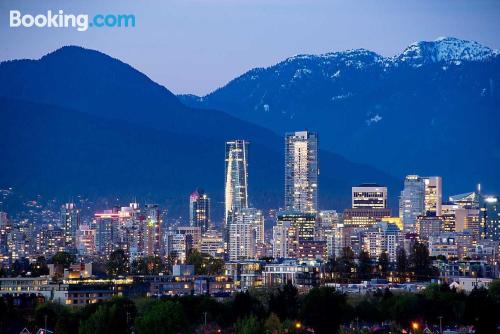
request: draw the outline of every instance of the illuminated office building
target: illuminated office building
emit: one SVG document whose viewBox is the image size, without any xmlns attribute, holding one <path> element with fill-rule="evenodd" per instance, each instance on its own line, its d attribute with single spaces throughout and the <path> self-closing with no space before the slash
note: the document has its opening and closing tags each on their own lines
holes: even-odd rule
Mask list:
<svg viewBox="0 0 500 334">
<path fill-rule="evenodd" d="M 387 187 L 374 184 L 362 184 L 352 188 L 352 208 L 387 208 Z"/>
<path fill-rule="evenodd" d="M 190 215 L 189 220 L 191 227 L 200 227 L 202 232 L 207 231 L 210 225 L 210 199 L 206 193 L 202 189 L 198 189 L 190 195 L 190 202 L 189 211 Z"/>
<path fill-rule="evenodd" d="M 209 230 L 202 235 L 201 244 L 201 253 L 209 254 L 214 257 L 224 257 L 224 241 L 221 234 L 215 230 Z"/>
<path fill-rule="evenodd" d="M 450 196 L 448 201 L 459 206 L 467 209 L 471 208 L 474 209 L 478 209 L 479 207 L 479 197 L 478 193 L 474 192 L 468 192 L 470 193 L 466 193 Z"/>
<path fill-rule="evenodd" d="M 288 210 L 279 212 L 277 216 L 277 226 L 281 226 L 284 228 L 281 232 L 286 234 L 286 242 L 287 244 L 285 248 L 287 253 L 286 257 L 294 258 L 298 258 L 299 246 L 303 243 L 315 240 L 316 217 L 316 213 L 307 213 L 296 211 Z"/>
<path fill-rule="evenodd" d="M 318 217 L 315 234 L 315 239 L 319 241 L 326 241 L 327 255 L 331 257 L 334 253 L 334 230 L 339 221 L 339 217 L 338 213 L 334 210 L 323 210 L 319 212 Z"/>
<path fill-rule="evenodd" d="M 318 176 L 319 172 L 318 165 L 318 137 L 316 133 L 307 131 L 298 131 L 300 132 L 287 133 L 285 139 L 285 208 L 288 210 L 293 210 L 301 212 L 316 212 L 318 209 Z"/>
<path fill-rule="evenodd" d="M 201 248 L 202 232 L 200 227 L 192 226 L 178 226 L 176 229 L 176 233 L 186 235 L 186 246 L 188 253 L 193 249 L 200 251 Z"/>
<path fill-rule="evenodd" d="M 500 204 L 498 196 L 481 196 L 480 203 L 480 218 L 482 230 L 482 234 L 483 238 L 496 241 L 500 241 Z"/>
<path fill-rule="evenodd" d="M 386 218 L 391 217 L 391 210 L 388 208 L 373 208 L 363 207 L 361 208 L 348 208 L 344 210 L 343 215 L 343 221 L 345 226 L 365 227 L 370 226 Z"/>
<path fill-rule="evenodd" d="M 421 240 L 428 241 L 431 236 L 435 236 L 440 234 L 443 230 L 443 217 L 439 216 L 418 216 L 416 226 L 418 235 Z"/>
<path fill-rule="evenodd" d="M 460 220 L 457 223 L 457 215 L 459 219 L 464 219 L 461 217 L 465 217 L 465 209 L 455 204 L 447 202 L 442 204 L 441 212 L 441 216 L 443 220 L 443 225 L 442 227 L 444 232 L 456 232 L 456 226 L 461 224 Z"/>
<path fill-rule="evenodd" d="M 434 215 L 437 216 L 441 216 L 442 194 L 442 181 L 441 177 L 437 176 L 433 176 L 431 177 L 423 177 L 424 183 L 424 190 L 425 198 L 424 202 L 425 214 L 430 216 Z"/>
<path fill-rule="evenodd" d="M 244 140 L 235 140 L 226 142 L 225 161 L 225 227 L 229 229 L 229 224 L 235 212 L 239 210 L 248 208 L 248 191 L 247 187 L 248 171 L 248 162 L 247 158 L 248 154 L 248 142 Z"/>
<path fill-rule="evenodd" d="M 403 227 L 403 233 L 415 233 L 417 229 L 415 225 L 418 217 L 425 214 L 425 184 L 423 178 L 417 175 L 409 175 L 405 177 L 404 185 L 404 189 L 402 190 L 399 202 L 399 214 Z"/>
</svg>

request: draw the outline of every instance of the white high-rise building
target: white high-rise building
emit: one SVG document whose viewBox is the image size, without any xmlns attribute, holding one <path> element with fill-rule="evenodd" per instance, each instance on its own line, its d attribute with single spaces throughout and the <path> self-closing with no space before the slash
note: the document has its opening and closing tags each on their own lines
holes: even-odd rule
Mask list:
<svg viewBox="0 0 500 334">
<path fill-rule="evenodd" d="M 236 211 L 232 220 L 229 224 L 229 258 L 231 261 L 254 258 L 256 253 L 256 246 L 258 242 L 263 242 L 264 220 L 261 211 L 253 208 L 248 208 Z"/>
<path fill-rule="evenodd" d="M 318 209 L 318 176 L 319 172 L 318 163 L 318 137 L 315 132 L 305 131 L 298 131 L 300 132 L 287 133 L 285 140 L 285 206 L 287 210 L 293 210 L 301 212 L 316 212 Z"/>
<path fill-rule="evenodd" d="M 379 222 L 370 227 L 365 234 L 363 241 L 363 247 L 370 255 L 370 257 L 375 259 L 380 256 L 383 252 L 387 252 L 390 262 L 396 262 L 397 248 L 401 245 L 402 237 L 401 232 L 395 223 Z"/>
<path fill-rule="evenodd" d="M 248 192 L 247 188 L 248 170 L 247 172 L 248 164 L 247 158 L 248 150 L 248 142 L 244 140 L 235 140 L 226 142 L 225 163 L 225 227 L 229 228 L 228 224 L 230 223 L 235 212 L 239 210 L 248 208 Z"/>
</svg>

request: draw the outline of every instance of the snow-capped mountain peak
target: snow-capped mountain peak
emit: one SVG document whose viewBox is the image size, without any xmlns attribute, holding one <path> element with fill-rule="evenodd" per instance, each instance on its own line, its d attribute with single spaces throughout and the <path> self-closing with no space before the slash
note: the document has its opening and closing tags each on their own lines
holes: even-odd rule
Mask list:
<svg viewBox="0 0 500 334">
<path fill-rule="evenodd" d="M 442 62 L 447 63 L 463 61 L 484 61 L 498 55 L 498 51 L 493 50 L 474 41 L 463 40 L 451 37 L 441 37 L 433 41 L 425 41 L 413 43 L 400 54 L 393 58 L 393 61 L 411 63 L 417 65 L 428 63 L 437 63 Z"/>
</svg>

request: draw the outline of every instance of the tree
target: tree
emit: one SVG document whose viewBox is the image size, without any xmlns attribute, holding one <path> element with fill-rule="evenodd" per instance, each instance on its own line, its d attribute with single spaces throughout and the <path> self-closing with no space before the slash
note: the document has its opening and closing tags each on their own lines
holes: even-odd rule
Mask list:
<svg viewBox="0 0 500 334">
<path fill-rule="evenodd" d="M 31 275 L 34 276 L 48 275 L 49 273 L 49 268 L 48 270 L 47 262 L 44 256 L 39 256 L 34 263 L 33 262 L 30 266 Z"/>
<path fill-rule="evenodd" d="M 262 326 L 260 322 L 255 316 L 251 315 L 250 316 L 240 319 L 237 320 L 234 326 L 235 332 L 235 334 L 258 334 L 262 333 Z"/>
<path fill-rule="evenodd" d="M 287 319 L 294 319 L 297 317 L 298 303 L 298 291 L 296 287 L 289 281 L 282 287 L 275 292 L 269 295 L 269 311 L 276 314 L 283 321 Z"/>
<path fill-rule="evenodd" d="M 354 253 L 350 247 L 344 247 L 340 256 L 337 260 L 336 271 L 340 274 L 342 278 L 351 279 L 354 275 L 356 271 L 356 267 L 354 259 L 355 257 Z"/>
<path fill-rule="evenodd" d="M 372 271 L 372 262 L 370 256 L 366 251 L 362 250 L 359 255 L 358 259 L 359 263 L 358 267 L 359 267 L 358 273 L 361 280 L 367 280 L 371 279 Z"/>
<path fill-rule="evenodd" d="M 500 280 L 496 280 L 492 282 L 491 283 L 488 288 L 488 294 L 492 301 L 499 305 L 500 305 Z"/>
<path fill-rule="evenodd" d="M 344 294 L 339 293 L 330 287 L 312 288 L 304 298 L 300 312 L 301 318 L 305 324 L 312 327 L 317 334 L 330 333 L 336 333 L 339 328 L 341 323 L 349 319 L 350 309 L 346 301 L 346 298 Z"/>
<path fill-rule="evenodd" d="M 195 249 L 192 249 L 189 253 L 185 263 L 194 265 L 195 273 L 199 275 L 212 275 L 214 276 L 223 274 L 224 264 L 222 259 L 215 258 L 208 254 L 202 253 Z"/>
<path fill-rule="evenodd" d="M 64 269 L 65 268 L 69 268 L 70 265 L 75 262 L 76 259 L 74 255 L 67 252 L 58 252 L 52 257 L 51 262 L 56 265 L 62 265 Z"/>
<path fill-rule="evenodd" d="M 149 256 L 149 257 L 134 259 L 131 265 L 131 273 L 137 275 L 156 275 L 164 271 L 165 271 L 165 266 L 161 258 L 157 256 Z"/>
<path fill-rule="evenodd" d="M 283 327 L 279 318 L 276 314 L 272 313 L 271 312 L 269 316 L 266 320 L 264 324 L 264 328 L 266 333 L 269 334 L 279 334 L 283 333 Z"/>
<path fill-rule="evenodd" d="M 135 304 L 131 301 L 125 298 L 116 298 L 98 306 L 95 312 L 91 314 L 89 318 L 81 322 L 79 333 L 82 334 L 104 334 L 113 333 L 117 334 L 128 333 L 136 315 L 136 311 Z"/>
<path fill-rule="evenodd" d="M 325 272 L 328 273 L 333 273 L 337 264 L 337 262 L 334 256 L 330 257 L 329 257 L 325 264 Z"/>
<path fill-rule="evenodd" d="M 408 262 L 406 252 L 404 248 L 400 247 L 397 251 L 396 265 L 396 269 L 400 278 L 406 276 L 406 274 L 408 270 Z"/>
<path fill-rule="evenodd" d="M 464 317 L 465 317 L 467 323 L 475 325 L 476 333 L 480 334 L 493 333 L 499 333 L 496 327 L 497 319 L 498 319 L 499 305 L 494 303 L 495 302 L 491 299 L 487 290 L 483 288 L 477 288 L 472 290 L 466 298 L 466 304 Z"/>
<path fill-rule="evenodd" d="M 107 274 L 110 276 L 120 276 L 128 274 L 129 270 L 129 261 L 127 256 L 122 249 L 117 249 L 111 253 L 107 262 L 106 267 Z"/>
<path fill-rule="evenodd" d="M 427 279 L 432 273 L 431 265 L 431 261 L 428 248 L 424 243 L 416 242 L 412 248 L 412 252 L 410 256 L 410 264 L 413 272 L 415 273 L 417 280 L 423 278 Z"/>
<path fill-rule="evenodd" d="M 12 275 L 15 276 L 24 276 L 29 271 L 30 267 L 30 265 L 28 259 L 27 259 L 23 257 L 23 258 L 16 260 L 15 261 L 12 266 Z"/>
<path fill-rule="evenodd" d="M 378 271 L 380 275 L 380 277 L 385 278 L 387 277 L 387 275 L 389 268 L 389 258 L 387 252 L 385 252 L 385 251 L 381 253 L 378 259 Z"/>
<path fill-rule="evenodd" d="M 144 313 L 142 317 L 138 318 L 136 322 L 136 327 L 139 334 L 175 334 L 181 332 L 183 332 L 187 323 L 184 310 L 180 302 L 167 300 L 165 301 L 157 301 Z"/>
<path fill-rule="evenodd" d="M 234 319 L 243 318 L 252 315 L 256 316 L 260 318 L 264 315 L 264 307 L 260 301 L 256 298 L 251 295 L 248 291 L 236 293 L 233 300 L 230 303 L 230 309 L 232 313 Z"/>
</svg>

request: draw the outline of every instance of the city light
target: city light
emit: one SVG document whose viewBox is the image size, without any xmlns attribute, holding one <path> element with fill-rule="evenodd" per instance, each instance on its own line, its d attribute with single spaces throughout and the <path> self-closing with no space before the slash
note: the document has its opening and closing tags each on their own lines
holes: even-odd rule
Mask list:
<svg viewBox="0 0 500 334">
<path fill-rule="evenodd" d="M 411 323 L 411 326 L 413 330 L 418 330 L 419 328 L 420 327 L 418 322 L 415 321 Z"/>
</svg>

